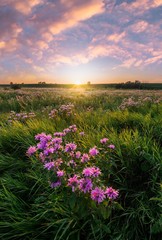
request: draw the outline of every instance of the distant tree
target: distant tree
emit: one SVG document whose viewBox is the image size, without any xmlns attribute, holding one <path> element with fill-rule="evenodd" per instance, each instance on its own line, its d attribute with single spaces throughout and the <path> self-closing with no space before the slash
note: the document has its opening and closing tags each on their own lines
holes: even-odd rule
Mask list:
<svg viewBox="0 0 162 240">
<path fill-rule="evenodd" d="M 128 81 L 124 83 L 122 83 L 116 84 L 116 88 L 125 89 L 142 89 L 143 88 L 143 84 L 138 80 L 133 81 L 135 82 Z"/>
<path fill-rule="evenodd" d="M 11 83 L 13 84 L 10 84 L 11 89 L 15 90 L 20 89 L 21 89 L 21 86 L 20 85 L 16 83 L 15 84 Z"/>
<path fill-rule="evenodd" d="M 90 85 L 92 83 L 89 81 L 88 80 L 87 85 Z"/>
<path fill-rule="evenodd" d="M 46 84 L 46 82 L 38 82 L 38 84 L 42 85 Z"/>
</svg>

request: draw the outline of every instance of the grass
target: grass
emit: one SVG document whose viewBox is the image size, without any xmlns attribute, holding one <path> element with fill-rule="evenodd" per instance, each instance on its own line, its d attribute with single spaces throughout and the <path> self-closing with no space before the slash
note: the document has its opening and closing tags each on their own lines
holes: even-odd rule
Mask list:
<svg viewBox="0 0 162 240">
<path fill-rule="evenodd" d="M 0 206 L 1 210 L 0 221 L 0 238 L 4 240 L 16 239 L 55 240 L 80 240 L 85 239 L 90 240 L 94 239 L 99 240 L 156 240 L 161 239 L 162 220 L 161 215 L 161 194 L 162 128 L 162 103 L 158 103 L 158 109 L 155 103 L 144 102 L 144 104 L 137 107 L 130 107 L 121 111 L 119 107 L 123 100 L 133 95 L 135 98 L 150 96 L 154 99 L 160 97 L 160 92 L 119 91 L 101 90 L 85 91 L 74 89 L 45 90 L 41 92 L 29 90 L 5 91 L 0 91 L 0 111 L 0 173 Z M 85 137 L 80 139 L 78 133 L 73 137 L 73 141 L 79 142 L 79 146 L 87 151 L 90 147 L 97 146 L 101 138 L 108 137 L 116 147 L 115 152 L 111 155 L 112 165 L 110 180 L 108 184 L 112 184 L 120 193 L 116 204 L 111 211 L 100 206 L 91 206 L 83 196 L 76 196 L 70 190 L 58 189 L 50 189 L 48 179 L 38 160 L 34 158 L 30 159 L 25 155 L 29 146 L 35 144 L 34 136 L 38 133 L 44 132 L 52 134 L 56 131 L 60 131 L 73 124 L 77 124 L 78 132 L 85 131 Z M 55 119 L 49 119 L 48 114 L 51 108 L 59 109 L 62 104 L 74 103 L 74 113 L 70 116 L 59 114 Z M 35 112 L 37 117 L 23 121 L 14 121 L 8 124 L 9 113 L 12 109 L 16 112 Z M 105 163 L 103 158 L 103 168 Z"/>
</svg>

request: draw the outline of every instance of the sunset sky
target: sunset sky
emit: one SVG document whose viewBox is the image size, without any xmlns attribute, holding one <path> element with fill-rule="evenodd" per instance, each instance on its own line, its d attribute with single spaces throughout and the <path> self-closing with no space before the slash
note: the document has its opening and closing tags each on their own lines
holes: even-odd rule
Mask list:
<svg viewBox="0 0 162 240">
<path fill-rule="evenodd" d="M 85 83 L 90 80 L 93 83 L 108 83 L 139 80 L 143 82 L 162 82 L 162 0 L 86 0 L 0 0 L 0 83 L 20 82 L 29 83 L 36 83 L 40 81 L 44 81 L 51 83 Z"/>
</svg>

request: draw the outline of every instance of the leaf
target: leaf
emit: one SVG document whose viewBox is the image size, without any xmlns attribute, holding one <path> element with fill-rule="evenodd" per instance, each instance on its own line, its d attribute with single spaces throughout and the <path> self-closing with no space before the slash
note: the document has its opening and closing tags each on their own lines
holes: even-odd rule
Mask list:
<svg viewBox="0 0 162 240">
<path fill-rule="evenodd" d="M 111 213 L 111 208 L 109 207 L 100 206 L 99 210 L 101 214 L 104 219 L 108 219 L 110 217 Z"/>
<path fill-rule="evenodd" d="M 74 209 L 76 202 L 76 196 L 73 194 L 72 193 L 69 199 L 69 204 L 71 209 Z"/>
<path fill-rule="evenodd" d="M 161 203 L 162 199 L 162 198 L 158 198 L 154 197 L 149 199 L 151 201 L 160 201 Z"/>
<path fill-rule="evenodd" d="M 124 210 L 125 209 L 121 206 L 122 205 L 117 202 L 114 202 L 113 204 L 115 208 L 116 209 L 120 210 Z"/>
</svg>

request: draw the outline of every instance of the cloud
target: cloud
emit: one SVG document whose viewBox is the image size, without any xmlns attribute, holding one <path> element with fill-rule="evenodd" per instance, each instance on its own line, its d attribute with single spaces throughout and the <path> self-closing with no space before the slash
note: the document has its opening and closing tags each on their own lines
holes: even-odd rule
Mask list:
<svg viewBox="0 0 162 240">
<path fill-rule="evenodd" d="M 112 34 L 108 36 L 107 35 L 107 40 L 110 41 L 117 43 L 123 39 L 126 35 L 126 34 L 127 33 L 123 32 L 118 34 L 116 33 Z"/>
<path fill-rule="evenodd" d="M 60 18 L 55 21 L 50 23 L 48 29 L 49 27 L 49 31 L 53 34 L 58 34 L 62 31 L 75 26 L 81 21 L 83 21 L 90 18 L 95 15 L 98 14 L 102 13 L 104 11 L 102 2 L 99 0 L 91 0 L 89 1 L 82 1 L 82 4 L 75 4 L 74 5 L 74 1 L 72 5 L 71 3 L 71 8 L 64 12 Z M 81 1 L 76 1 L 75 3 L 78 3 Z M 65 6 L 67 6 L 66 3 Z"/>
<path fill-rule="evenodd" d="M 1 0 L 0 5 L 1 6 L 8 6 L 12 7 L 18 11 L 19 12 L 25 15 L 26 15 L 30 14 L 33 8 L 34 7 L 42 3 L 44 1 L 40 0 Z"/>
<path fill-rule="evenodd" d="M 92 65 L 98 63 L 97 67 L 99 68 L 101 61 L 106 65 L 110 60 L 115 69 L 120 68 L 128 70 L 132 68 L 143 69 L 152 64 L 158 65 L 162 63 L 161 57 L 162 41 L 162 20 L 158 19 L 160 7 L 162 6 L 162 0 L 121 1 L 99 0 L 31 0 L 0 0 L 0 33 L 0 49 L 1 63 L 13 58 L 13 68 L 20 69 L 23 64 L 35 73 L 44 73 L 49 69 L 78 66 L 82 64 L 85 65 L 92 61 Z M 152 18 L 157 14 L 156 20 Z M 8 69 L 5 63 L 4 68 Z"/>
<path fill-rule="evenodd" d="M 37 40 L 36 44 L 38 48 L 43 50 L 48 49 L 49 46 L 48 45 L 45 41 L 40 41 L 42 40 L 38 41 Z"/>
<path fill-rule="evenodd" d="M 140 14 L 141 14 L 148 10 L 152 8 L 154 8 L 158 7 L 162 5 L 162 0 L 140 0 L 142 1 L 135 0 L 137 1 L 133 1 L 132 3 L 125 3 L 126 10 L 128 10 L 133 13 L 135 14 L 135 11 L 137 15 Z"/>
<path fill-rule="evenodd" d="M 145 21 L 139 21 L 135 23 L 130 26 L 130 29 L 133 31 L 131 32 L 139 33 L 143 32 L 147 29 L 149 24 Z"/>
<path fill-rule="evenodd" d="M 0 43 L 0 49 L 5 48 L 6 44 L 6 42 L 2 41 Z"/>
</svg>

